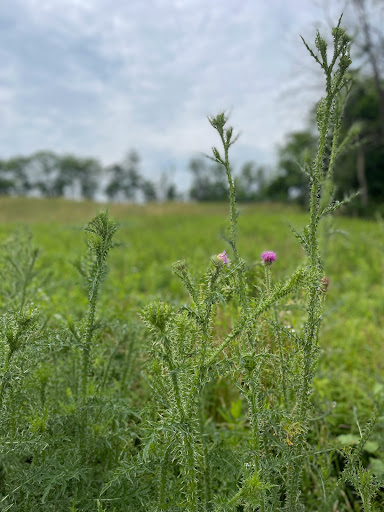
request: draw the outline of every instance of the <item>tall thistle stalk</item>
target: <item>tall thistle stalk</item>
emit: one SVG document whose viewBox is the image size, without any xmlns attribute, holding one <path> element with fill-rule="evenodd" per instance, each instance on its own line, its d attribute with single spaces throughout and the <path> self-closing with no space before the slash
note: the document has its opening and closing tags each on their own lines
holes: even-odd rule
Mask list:
<svg viewBox="0 0 384 512">
<path fill-rule="evenodd" d="M 236 141 L 238 136 L 233 137 L 233 127 L 225 127 L 228 119 L 224 113 L 220 113 L 215 117 L 209 117 L 208 119 L 212 127 L 217 130 L 223 146 L 224 156 L 222 156 L 216 147 L 211 148 L 214 156 L 213 160 L 222 165 L 225 169 L 227 176 L 229 188 L 229 202 L 230 206 L 229 223 L 229 234 L 228 241 L 234 256 L 234 262 L 237 267 L 240 301 L 244 313 L 248 306 L 247 302 L 245 280 L 243 269 L 243 263 L 239 256 L 237 245 L 237 227 L 238 211 L 236 203 L 236 195 L 234 179 L 233 180 L 231 165 L 229 159 L 229 149 Z"/>
<path fill-rule="evenodd" d="M 277 257 L 271 250 L 262 254 L 265 268 L 264 294 L 251 302 L 247 296 L 243 269 L 236 245 L 237 213 L 234 182 L 228 156 L 233 130 L 226 127 L 227 118 L 223 113 L 208 120 L 217 131 L 223 144 L 224 157 L 213 147 L 213 159 L 225 167 L 228 179 L 230 206 L 230 232 L 229 241 L 237 265 L 238 289 L 243 312 L 236 334 L 246 339 L 240 355 L 240 369 L 242 377 L 242 391 L 250 408 L 248 412 L 252 433 L 253 464 L 246 464 L 250 470 L 245 470 L 243 484 L 239 491 L 228 503 L 229 509 L 238 504 L 262 512 L 282 510 L 286 512 L 297 512 L 305 510 L 300 500 L 303 470 L 308 461 L 306 441 L 311 413 L 311 399 L 312 385 L 319 354 L 318 341 L 327 283 L 320 254 L 318 229 L 321 219 L 346 203 L 334 200 L 332 179 L 335 162 L 339 151 L 348 141 L 339 142 L 343 103 L 347 94 L 341 93 L 347 84 L 347 72 L 350 65 L 350 38 L 340 26 L 341 17 L 338 24 L 332 31 L 334 48 L 329 61 L 326 41 L 317 33 L 315 42 L 317 54 L 304 42 L 311 55 L 322 68 L 325 75 L 325 97 L 318 103 L 316 116 L 319 133 L 317 153 L 311 167 L 306 170 L 310 185 L 309 210 L 309 221 L 302 233 L 294 232 L 305 252 L 307 259 L 306 265 L 298 269 L 285 285 L 272 286 L 270 266 Z M 307 298 L 306 317 L 301 334 L 293 333 L 280 324 L 276 311 L 276 305 L 280 299 L 300 288 L 305 289 Z M 270 348 L 258 346 L 256 340 L 261 315 L 272 307 L 273 311 L 271 319 L 272 333 L 276 340 Z M 262 392 L 263 371 L 270 359 L 272 366 L 278 377 L 270 391 Z M 298 347 L 292 355 L 292 361 L 286 362 L 286 337 Z M 266 406 L 267 395 L 277 403 L 281 400 L 282 406 L 273 410 Z M 298 369 L 298 384 L 289 373 L 295 364 Z M 231 336 L 220 345 L 219 350 L 224 350 Z M 365 502 L 369 503 L 369 497 L 364 497 Z M 272 353 L 277 347 L 277 354 Z"/>
<path fill-rule="evenodd" d="M 89 235 L 87 240 L 88 250 L 88 258 L 82 262 L 79 269 L 85 280 L 88 297 L 88 310 L 82 340 L 82 361 L 81 384 L 81 394 L 84 399 L 87 394 L 87 387 L 92 345 L 95 327 L 95 317 L 100 285 L 107 272 L 107 266 L 106 262 L 109 251 L 114 247 L 113 238 L 117 229 L 116 224 L 109 219 L 108 213 L 105 211 L 100 213 L 86 226 L 85 230 Z"/>
<path fill-rule="evenodd" d="M 166 477 L 171 459 L 180 473 L 180 483 L 184 510 L 191 512 L 211 510 L 211 484 L 209 454 L 209 446 L 204 429 L 204 388 L 209 379 L 207 372 L 209 367 L 207 363 L 212 355 L 212 321 L 217 305 L 222 298 L 221 293 L 224 285 L 231 280 L 232 274 L 220 258 L 212 257 L 212 264 L 198 285 L 194 283 L 189 273 L 185 262 L 179 261 L 173 265 L 173 271 L 181 279 L 189 293 L 192 304 L 176 311 L 167 304 L 156 302 L 149 305 L 142 312 L 142 317 L 152 334 L 152 354 L 154 358 L 150 383 L 164 405 L 161 412 L 162 424 L 159 428 L 158 444 L 163 446 L 162 459 L 159 463 L 159 483 L 157 507 L 161 511 L 170 509 L 172 500 L 168 498 L 167 503 L 165 491 Z"/>
<path fill-rule="evenodd" d="M 319 245 L 319 222 L 345 203 L 334 200 L 332 178 L 337 154 L 353 138 L 349 135 L 339 144 L 340 129 L 350 57 L 350 40 L 339 22 L 333 33 L 334 49 L 329 61 L 326 41 L 317 32 L 316 41 L 317 54 L 304 43 L 325 74 L 325 96 L 317 105 L 317 122 L 319 133 L 317 152 L 311 166 L 305 170 L 310 186 L 308 224 L 301 233 L 293 230 L 306 255 L 306 261 L 283 283 L 273 282 L 271 266 L 277 258 L 275 252 L 267 251 L 261 255 L 265 273 L 264 283 L 256 294 L 248 291 L 244 266 L 237 247 L 237 211 L 235 184 L 229 159 L 229 149 L 236 140 L 223 112 L 208 120 L 218 133 L 223 146 L 222 153 L 213 146 L 213 160 L 223 166 L 228 178 L 230 207 L 228 241 L 233 257 L 232 265 L 225 251 L 211 258 L 211 266 L 196 284 L 183 260 L 174 264 L 173 271 L 180 278 L 189 294 L 191 303 L 178 309 L 157 301 L 143 309 L 142 317 L 152 334 L 152 367 L 149 373 L 149 381 L 158 399 L 160 421 L 150 439 L 156 438 L 159 455 L 155 462 L 158 468 L 157 511 L 175 510 L 181 507 L 188 512 L 251 510 L 261 512 L 305 512 L 302 486 L 304 469 L 311 464 L 313 455 L 309 440 L 309 426 L 313 418 L 311 394 L 319 353 L 318 338 L 327 286 Z M 239 451 L 243 460 L 242 476 L 237 492 L 228 497 L 215 494 L 211 486 L 219 477 L 213 473 L 210 457 L 213 443 L 204 430 L 204 392 L 207 383 L 218 375 L 232 377 L 249 407 L 247 412 L 249 432 Z M 360 443 L 344 474 L 329 491 L 324 488 L 324 502 L 331 506 L 345 482 L 350 481 L 362 497 L 366 511 L 370 511 L 375 481 L 360 468 Z M 232 330 L 223 338 L 216 333 L 213 320 L 220 304 L 226 302 L 228 292 L 239 300 L 241 311 Z M 280 321 L 279 310 L 284 314 L 288 307 L 283 301 L 298 293 L 302 328 L 295 331 Z M 366 439 L 375 422 L 374 416 L 363 434 Z M 319 465 L 316 469 L 319 473 L 329 471 L 329 467 Z M 233 349 L 227 358 L 225 353 L 229 346 Z M 166 487 L 173 490 L 167 496 Z M 167 479 L 174 477 L 173 484 Z"/>
<path fill-rule="evenodd" d="M 340 26 L 341 17 L 338 24 L 332 31 L 334 48 L 332 57 L 329 63 L 327 44 L 318 31 L 315 42 L 317 54 L 303 41 L 312 56 L 321 67 L 325 75 L 326 95 L 317 105 L 316 118 L 319 131 L 319 139 L 316 157 L 308 174 L 310 183 L 310 200 L 309 223 L 299 238 L 308 258 L 308 274 L 306 286 L 308 291 L 307 319 L 303 329 L 302 366 L 301 381 L 298 393 L 296 420 L 301 427 L 292 451 L 293 460 L 288 463 L 287 480 L 286 511 L 293 512 L 298 509 L 303 468 L 303 464 L 299 461 L 304 457 L 305 445 L 305 438 L 308 428 L 312 383 L 318 359 L 318 335 L 321 323 L 324 300 L 324 292 L 322 286 L 324 271 L 319 249 L 318 230 L 320 219 L 339 205 L 333 202 L 332 191 L 332 173 L 339 142 L 339 130 L 342 112 L 338 106 L 342 91 L 347 82 L 347 71 L 351 63 L 350 54 L 350 38 Z M 329 135 L 331 135 L 332 143 L 329 151 Z M 324 205 L 324 199 L 329 202 Z"/>
<path fill-rule="evenodd" d="M 303 416 L 308 400 L 308 389 L 310 385 L 310 368 L 313 363 L 313 346 L 316 341 L 320 323 L 322 300 L 321 280 L 324 276 L 323 266 L 319 252 L 318 231 L 319 222 L 322 217 L 335 209 L 338 205 L 333 202 L 333 197 L 330 193 L 333 167 L 337 152 L 339 140 L 339 129 L 342 112 L 338 107 L 338 102 L 342 90 L 346 85 L 346 73 L 351 63 L 350 54 L 350 38 L 340 26 L 341 17 L 338 24 L 333 30 L 334 48 L 333 56 L 330 63 L 328 63 L 327 51 L 327 44 L 318 32 L 315 40 L 319 55 L 315 54 L 304 41 L 304 43 L 311 54 L 324 71 L 326 82 L 326 95 L 317 105 L 316 118 L 319 131 L 319 141 L 316 157 L 309 172 L 310 188 L 310 221 L 301 238 L 302 245 L 308 257 L 310 274 L 309 283 L 309 297 L 308 316 L 304 331 L 306 353 L 303 377 L 303 383 L 299 405 L 300 416 Z M 332 133 L 332 140 L 328 167 L 326 161 L 328 149 L 328 134 Z M 321 198 L 328 195 L 329 204 L 322 207 Z"/>
</svg>

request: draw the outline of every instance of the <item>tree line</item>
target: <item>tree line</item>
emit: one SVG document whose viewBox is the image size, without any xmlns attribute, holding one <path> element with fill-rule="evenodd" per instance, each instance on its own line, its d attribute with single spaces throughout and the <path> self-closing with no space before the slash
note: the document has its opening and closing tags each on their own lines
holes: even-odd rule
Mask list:
<svg viewBox="0 0 384 512">
<path fill-rule="evenodd" d="M 84 158 L 74 155 L 60 155 L 50 151 L 39 151 L 28 156 L 19 156 L 0 160 L 0 195 L 47 197 L 76 197 L 91 200 L 102 197 L 111 201 L 134 201 L 141 200 L 147 202 L 159 200 L 173 200 L 182 197 L 175 184 L 163 173 L 158 184 L 143 176 L 140 169 L 140 155 L 133 149 L 122 162 L 104 167 L 96 158 Z M 192 178 L 190 189 L 182 194 L 184 198 L 199 201 L 225 201 L 227 197 L 227 182 L 226 177 L 219 165 L 210 165 L 210 160 L 203 158 L 193 158 L 189 161 L 188 168 Z M 250 201 L 260 199 L 265 180 L 265 170 L 252 161 L 244 164 L 236 178 L 239 201 Z"/>
<path fill-rule="evenodd" d="M 140 158 L 137 152 L 132 150 L 120 163 L 104 167 L 96 158 L 84 158 L 73 155 L 59 155 L 50 151 L 40 151 L 28 156 L 21 156 L 0 160 L 0 195 L 20 195 L 46 197 L 78 197 L 89 199 L 105 198 L 110 201 L 139 201 L 173 200 L 182 197 L 196 201 L 225 201 L 228 193 L 226 177 L 221 166 L 205 158 L 192 158 L 187 166 L 191 176 L 190 189 L 182 195 L 163 173 L 160 183 L 156 183 L 140 174 Z M 353 213 L 370 214 L 378 211 L 384 215 L 384 119 L 381 115 L 381 95 L 374 78 L 360 75 L 356 71 L 351 78 L 352 85 L 347 101 L 340 129 L 342 137 L 354 141 L 347 152 L 341 151 L 335 166 L 336 199 L 342 199 L 351 192 L 359 190 L 360 195 L 349 208 Z M 261 201 L 272 201 L 305 203 L 309 185 L 308 176 L 303 170 L 313 159 L 317 140 L 314 106 L 307 130 L 289 133 L 284 144 L 278 150 L 277 164 L 274 172 L 252 161 L 244 163 L 235 175 L 238 202 Z"/>
<path fill-rule="evenodd" d="M 0 160 L 0 195 L 11 195 L 49 197 L 78 197 L 93 200 L 100 196 L 113 201 L 135 201 L 139 197 L 146 201 L 153 201 L 158 199 L 158 192 L 155 184 L 141 175 L 140 170 L 140 158 L 137 152 L 132 150 L 122 162 L 105 167 L 96 158 L 84 158 L 74 155 L 59 155 L 51 151 L 40 151 L 28 156 L 21 156 Z M 175 194 L 174 187 L 170 184 L 165 192 L 165 199 L 172 199 Z"/>
</svg>

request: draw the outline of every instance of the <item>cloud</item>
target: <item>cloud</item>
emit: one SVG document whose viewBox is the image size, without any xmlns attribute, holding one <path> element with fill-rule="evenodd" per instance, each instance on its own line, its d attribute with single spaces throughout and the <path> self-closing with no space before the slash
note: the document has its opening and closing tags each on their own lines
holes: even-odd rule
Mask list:
<svg viewBox="0 0 384 512">
<path fill-rule="evenodd" d="M 234 155 L 238 162 L 251 157 L 262 162 L 273 162 L 276 145 L 282 142 L 286 132 L 302 128 L 315 94 L 310 92 L 300 97 L 288 89 L 303 86 L 291 77 L 295 62 L 308 58 L 303 48 L 296 45 L 302 25 L 311 26 L 319 12 L 306 2 L 275 0 L 268 2 L 241 1 L 207 2 L 203 0 L 114 0 L 16 0 L 0 4 L 1 51 L 0 92 L 1 121 L 6 128 L 0 137 L 0 153 L 4 156 L 35 151 L 42 148 L 97 156 L 107 164 L 120 159 L 128 149 L 135 147 L 141 153 L 147 174 L 153 173 L 173 159 L 179 164 L 198 151 L 206 152 L 217 140 L 205 117 L 228 108 L 231 112 L 231 120 L 243 133 Z"/>
</svg>

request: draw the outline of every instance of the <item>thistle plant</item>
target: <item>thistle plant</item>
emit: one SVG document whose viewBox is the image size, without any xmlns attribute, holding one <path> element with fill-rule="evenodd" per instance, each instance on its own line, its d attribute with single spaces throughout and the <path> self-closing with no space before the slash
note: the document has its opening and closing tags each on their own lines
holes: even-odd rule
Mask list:
<svg viewBox="0 0 384 512">
<path fill-rule="evenodd" d="M 88 235 L 87 246 L 88 244 L 88 256 L 77 266 L 82 276 L 83 276 L 88 298 L 88 310 L 84 328 L 81 337 L 82 359 L 81 384 L 81 393 L 84 400 L 87 395 L 87 386 L 90 362 L 91 360 L 92 344 L 95 328 L 95 317 L 97 304 L 99 296 L 99 290 L 101 283 L 105 277 L 107 272 L 107 266 L 106 262 L 109 251 L 114 247 L 113 238 L 116 232 L 117 228 L 116 224 L 110 220 L 108 213 L 105 211 L 99 213 L 87 226 L 85 230 Z"/>
<path fill-rule="evenodd" d="M 192 512 L 214 510 L 251 510 L 263 512 L 298 512 L 308 510 L 332 510 L 345 483 L 349 482 L 361 496 L 363 511 L 373 510 L 373 497 L 379 485 L 371 473 L 362 467 L 360 456 L 365 442 L 375 425 L 377 411 L 373 415 L 338 481 L 332 478 L 332 447 L 320 447 L 315 434 L 317 425 L 313 384 L 320 355 L 319 336 L 327 291 L 327 280 L 321 255 L 319 227 L 324 219 L 348 201 L 334 201 L 333 173 L 337 157 L 353 138 L 349 133 L 344 141 L 339 141 L 343 105 L 348 87 L 348 71 L 350 64 L 350 39 L 339 23 L 333 30 L 333 53 L 329 53 L 325 39 L 317 32 L 314 51 L 304 40 L 306 48 L 325 74 L 325 96 L 318 102 L 316 114 L 319 137 L 316 156 L 311 164 L 304 167 L 310 189 L 308 222 L 302 231 L 292 229 L 305 254 L 305 260 L 285 282 L 274 284 L 273 267 L 278 260 L 274 251 L 264 251 L 261 256 L 265 276 L 256 295 L 247 284 L 246 264 L 240 257 L 237 245 L 237 221 L 236 192 L 228 152 L 236 139 L 224 113 L 208 119 L 211 125 L 217 132 L 222 143 L 222 152 L 214 146 L 212 159 L 223 167 L 228 179 L 230 208 L 228 233 L 229 255 L 225 251 L 211 259 L 211 267 L 197 283 L 190 275 L 185 262 L 177 262 L 172 269 L 182 281 L 190 297 L 190 304 L 178 309 L 163 303 L 152 303 L 141 314 L 151 333 L 153 363 L 148 377 L 159 406 L 160 422 L 154 427 L 163 458 L 157 459 L 158 475 L 158 494 L 156 510 L 184 510 Z M 204 400 L 209 384 L 217 378 L 229 378 L 240 392 L 248 406 L 248 435 L 238 444 L 237 457 L 230 458 L 232 464 L 240 460 L 237 490 L 220 492 L 220 474 L 215 473 L 210 462 L 217 446 L 211 432 L 206 432 L 207 416 Z M 220 307 L 230 308 L 233 313 L 233 327 L 223 338 L 216 332 L 215 317 Z M 309 491 L 304 492 L 304 479 L 308 472 L 320 475 L 315 487 L 323 490 L 313 497 Z M 298 312 L 294 328 L 286 320 L 294 302 Z M 327 484 L 321 484 L 322 476 L 330 478 Z M 215 494 L 212 489 L 214 480 L 219 491 Z"/>
<path fill-rule="evenodd" d="M 31 233 L 27 231 L 18 231 L 7 239 L 2 249 L 0 264 L 0 274 L 2 281 L 2 306 L 6 309 L 21 309 L 26 305 L 34 301 L 39 291 L 46 283 L 49 277 L 48 273 L 43 274 L 41 270 L 36 265 L 40 251 L 34 246 Z"/>
<path fill-rule="evenodd" d="M 32 245 L 32 234 L 20 231 L 7 240 L 7 244 L 3 248 L 0 263 L 0 272 L 2 280 L 2 313 L 0 317 L 0 435 L 2 439 L 2 444 L 14 442 L 18 428 L 18 422 L 19 410 L 22 405 L 21 397 L 28 380 L 39 360 L 43 336 L 46 320 L 42 322 L 42 316 L 35 303 L 45 279 L 41 272 L 35 267 L 39 251 Z M 6 467 L 3 456 L 5 449 L 0 455 L 0 488 L 4 487 L 4 479 L 6 472 Z"/>
<path fill-rule="evenodd" d="M 43 291 L 44 277 L 39 273 L 38 252 L 28 239 L 13 238 L 0 255 L 2 286 L 0 329 L 0 510 L 27 512 L 38 510 L 57 512 L 131 512 L 349 512 L 381 512 L 384 480 L 378 477 L 381 460 L 367 458 L 369 436 L 378 435 L 376 425 L 383 421 L 380 383 L 374 395 L 376 401 L 371 418 L 361 428 L 355 412 L 359 435 L 354 446 L 341 449 L 334 439 L 333 407 L 316 392 L 316 376 L 327 331 L 321 329 L 328 297 L 327 252 L 331 250 L 326 223 L 344 202 L 335 202 L 333 178 L 338 158 L 357 134 L 356 127 L 339 141 L 344 102 L 350 85 L 348 79 L 350 40 L 339 23 L 333 31 L 333 51 L 329 50 L 324 39 L 317 33 L 314 50 L 304 43 L 325 74 L 325 95 L 316 108 L 319 139 L 315 160 L 302 166 L 309 183 L 309 215 L 303 230 L 291 228 L 303 255 L 292 274 L 281 276 L 285 255 L 280 249 L 255 243 L 252 264 L 242 258 L 238 244 L 238 214 L 230 151 L 237 138 L 224 112 L 208 120 L 218 133 L 222 148 L 213 147 L 212 157 L 228 178 L 229 220 L 224 242 L 206 262 L 205 269 L 194 272 L 188 261 L 178 260 L 171 269 L 186 291 L 182 301 L 154 301 L 140 310 L 141 321 L 127 306 L 135 301 L 142 306 L 144 299 L 125 289 L 122 296 L 100 293 L 117 227 L 103 211 L 86 226 L 87 254 L 77 266 L 84 279 L 86 295 L 85 313 L 74 304 L 68 321 L 63 309 L 52 315 L 54 302 Z M 45 309 L 53 316 L 45 318 Z"/>
<path fill-rule="evenodd" d="M 126 433 L 127 426 L 138 421 L 139 416 L 131 405 L 129 386 L 137 371 L 134 361 L 138 340 L 142 338 L 142 330 L 132 318 L 126 322 L 119 322 L 97 310 L 100 288 L 107 271 L 107 257 L 111 248 L 116 226 L 103 211 L 86 227 L 88 252 L 78 266 L 84 279 L 88 302 L 88 309 L 82 320 L 65 322 L 64 315 L 53 315 L 47 325 L 41 322 L 35 307 L 29 303 L 33 291 L 41 282 L 34 273 L 32 284 L 28 284 L 24 306 L 6 310 L 0 320 L 0 355 L 2 365 L 0 375 L 0 400 L 3 404 L 0 425 L 1 446 L 0 455 L 0 508 L 7 510 L 12 508 L 27 512 L 38 509 L 63 511 L 72 510 L 95 510 L 97 499 L 106 483 L 108 471 L 130 455 L 133 443 Z M 31 267 L 29 258 L 18 258 L 17 275 L 25 276 Z M 17 291 L 9 300 L 9 304 L 16 306 L 20 304 L 19 286 L 8 287 Z M 25 247 L 23 254 L 35 253 Z M 43 297 L 39 295 L 33 299 L 37 302 Z"/>
<path fill-rule="evenodd" d="M 3 314 L 1 318 L 1 343 L 2 365 L 0 391 L 0 409 L 1 409 L 7 387 L 11 386 L 11 380 L 18 380 L 15 376 L 19 373 L 15 367 L 12 372 L 13 363 L 24 350 L 28 350 L 39 337 L 42 329 L 40 324 L 39 314 L 33 302 L 36 298 L 39 287 L 44 283 L 44 278 L 36 267 L 39 250 L 32 244 L 32 235 L 27 232 L 19 232 L 8 239 L 1 256 L 0 265 L 0 273 L 2 280 L 2 304 Z"/>
<path fill-rule="evenodd" d="M 161 406 L 162 423 L 155 429 L 158 435 L 157 443 L 162 447 L 163 459 L 159 461 L 159 474 L 157 510 L 167 510 L 174 505 L 169 499 L 170 490 L 169 483 L 178 486 L 183 497 L 182 503 L 186 511 L 211 510 L 212 491 L 209 448 L 206 437 L 204 411 L 204 388 L 211 378 L 209 361 L 216 362 L 216 349 L 212 343 L 213 321 L 218 305 L 225 300 L 235 283 L 236 266 L 231 266 L 228 258 L 224 252 L 211 258 L 211 264 L 199 283 L 195 283 L 190 276 L 185 261 L 179 261 L 173 265 L 173 271 L 182 281 L 190 295 L 191 305 L 176 310 L 169 305 L 159 302 L 152 303 L 142 311 L 142 317 L 151 331 L 153 339 L 153 364 L 149 381 Z M 168 477 L 170 460 L 176 461 L 181 474 L 180 484 Z"/>
<path fill-rule="evenodd" d="M 4 314 L 1 320 L 1 325 L 0 330 L 2 341 L 6 343 L 6 347 L 4 352 L 3 359 L 4 359 L 1 372 L 0 397 L 0 410 L 1 410 L 7 385 L 11 385 L 10 378 L 12 374 L 11 369 L 16 356 L 26 348 L 29 348 L 39 337 L 40 331 L 38 311 L 32 306 Z M 13 368 L 13 373 L 17 373 L 17 369 Z M 20 380 L 15 378 L 13 380 Z"/>
</svg>

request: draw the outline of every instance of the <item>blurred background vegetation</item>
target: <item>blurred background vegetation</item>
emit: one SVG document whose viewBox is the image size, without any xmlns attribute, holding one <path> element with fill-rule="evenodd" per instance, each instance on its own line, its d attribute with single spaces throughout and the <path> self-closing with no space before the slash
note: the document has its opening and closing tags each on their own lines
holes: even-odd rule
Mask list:
<svg viewBox="0 0 384 512">
<path fill-rule="evenodd" d="M 91 156 L 86 158 L 71 154 L 58 154 L 47 150 L 0 160 L 0 194 L 12 196 L 47 197 L 60 197 L 105 200 L 116 202 L 144 202 L 181 200 L 206 201 L 225 201 L 227 197 L 226 176 L 219 167 L 203 157 L 192 157 L 187 165 L 191 178 L 189 190 L 178 190 L 172 179 L 163 175 L 156 181 L 146 178 L 140 163 L 141 159 L 136 149 L 131 149 L 123 161 L 107 166 Z M 352 150 L 340 157 L 336 165 L 335 178 L 338 200 L 358 189 L 361 195 L 348 207 L 349 214 L 362 215 L 384 214 L 384 83 L 383 78 L 384 34 L 375 29 L 367 0 L 353 0 L 356 16 L 348 28 L 354 39 L 354 69 L 350 76 L 351 86 L 342 127 L 344 135 L 354 126 L 358 125 Z M 305 206 L 307 194 L 307 178 L 300 166 L 311 161 L 316 150 L 316 125 L 313 106 L 308 118 L 308 127 L 303 131 L 288 133 L 284 143 L 278 148 L 275 168 L 271 169 L 255 161 L 249 161 L 236 170 L 237 198 L 239 202 L 268 201 L 294 203 Z"/>
</svg>

